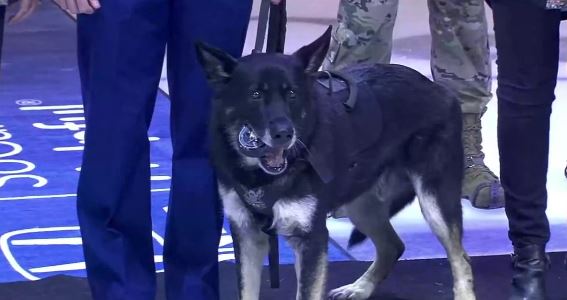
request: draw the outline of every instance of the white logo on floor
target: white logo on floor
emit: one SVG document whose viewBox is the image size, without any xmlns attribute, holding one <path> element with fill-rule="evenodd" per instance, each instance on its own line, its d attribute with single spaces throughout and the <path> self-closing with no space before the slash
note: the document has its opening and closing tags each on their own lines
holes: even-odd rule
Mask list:
<svg viewBox="0 0 567 300">
<path fill-rule="evenodd" d="M 15 101 L 15 103 L 20 106 L 34 106 L 41 105 L 42 103 L 42 101 L 37 99 L 22 99 Z"/>
<path fill-rule="evenodd" d="M 0 250 L 6 258 L 9 264 L 15 271 L 28 280 L 38 280 L 44 277 L 51 276 L 59 273 L 75 271 L 84 271 L 86 267 L 82 255 L 82 239 L 80 233 L 80 228 L 77 226 L 70 226 L 66 227 L 57 227 L 29 228 L 8 232 L 0 236 Z M 235 259 L 232 236 L 223 228 L 218 251 L 218 261 L 229 261 Z M 81 247 L 75 250 L 80 254 L 76 259 L 79 260 L 62 263 L 55 263 L 55 261 L 60 261 L 62 248 L 71 246 Z M 152 236 L 155 242 L 163 248 L 164 242 L 164 238 L 154 231 L 152 231 Z M 163 255 L 154 255 L 154 262 L 157 264 L 163 263 Z M 22 254 L 30 251 L 37 254 L 41 252 L 41 255 L 35 255 L 32 259 L 27 255 Z M 22 261 L 18 259 L 19 256 L 26 257 L 26 261 Z M 158 268 L 156 272 L 164 272 L 163 268 Z M 162 209 L 167 213 L 167 206 Z"/>
<path fill-rule="evenodd" d="M 0 124 L 0 146 L 3 146 L 7 147 L 6 152 L 1 150 L 4 147 L 0 147 L 0 187 L 1 188 L 8 182 L 12 180 L 30 180 L 34 183 L 30 186 L 36 188 L 45 186 L 49 181 L 45 178 L 31 173 L 36 167 L 34 163 L 25 160 L 17 159 L 13 159 L 23 151 L 23 146 L 12 141 L 12 135 L 4 125 Z"/>
<path fill-rule="evenodd" d="M 55 264 L 50 264 L 49 254 L 52 249 L 52 254 L 60 258 L 61 252 L 56 248 L 67 246 L 74 246 L 83 247 L 78 225 L 68 227 L 58 227 L 32 228 L 8 232 L 0 236 L 0 249 L 13 269 L 24 277 L 29 280 L 39 280 L 45 274 L 52 275 L 63 272 L 85 270 L 85 264 L 83 260 L 74 262 Z M 17 259 L 17 252 L 28 251 L 30 247 L 35 253 L 42 253 L 41 257 L 42 265 L 23 266 L 26 264 Z M 162 246 L 164 242 L 162 237 L 153 230 L 152 235 L 155 241 Z M 154 255 L 154 260 L 157 264 L 163 262 L 163 255 Z M 158 269 L 157 272 L 163 272 L 163 269 Z M 70 238 L 68 232 L 72 232 L 71 236 Z"/>
</svg>

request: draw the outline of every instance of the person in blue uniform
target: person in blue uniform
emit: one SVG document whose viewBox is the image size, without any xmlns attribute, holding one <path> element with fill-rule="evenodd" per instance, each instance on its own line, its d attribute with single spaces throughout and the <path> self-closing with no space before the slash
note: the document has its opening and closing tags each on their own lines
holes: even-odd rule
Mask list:
<svg viewBox="0 0 567 300">
<path fill-rule="evenodd" d="M 164 248 L 165 284 L 167 299 L 206 300 L 219 298 L 218 275 L 218 248 L 222 224 L 222 212 L 218 198 L 215 175 L 209 161 L 208 124 L 211 94 L 203 72 L 196 60 L 195 45 L 198 40 L 219 47 L 237 57 L 242 54 L 253 0 L 121 0 L 117 1 L 93 0 L 57 0 L 59 4 L 70 12 L 78 15 L 78 59 L 86 122 L 85 145 L 78 189 L 77 207 L 89 283 L 94 300 L 155 300 L 156 287 L 150 204 L 150 157 L 148 135 L 165 55 L 167 55 L 167 67 L 171 106 L 170 126 L 173 150 L 172 161 L 172 179 Z"/>
<path fill-rule="evenodd" d="M 3 40 L 4 30 L 5 18 L 7 2 L 6 0 L 0 0 L 0 64 L 1 62 L 2 53 L 3 45 Z"/>
</svg>

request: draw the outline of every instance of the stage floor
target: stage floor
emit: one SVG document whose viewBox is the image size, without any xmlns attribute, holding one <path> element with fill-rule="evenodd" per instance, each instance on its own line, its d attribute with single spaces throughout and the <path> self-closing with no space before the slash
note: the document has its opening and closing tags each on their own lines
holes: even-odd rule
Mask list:
<svg viewBox="0 0 567 300">
<path fill-rule="evenodd" d="M 60 274 L 80 277 L 85 275 L 75 210 L 75 189 L 80 161 L 84 126 L 75 53 L 76 36 L 74 22 L 49 2 L 45 2 L 27 23 L 7 27 L 0 83 L 0 221 L 0 282 L 41 279 Z M 548 212 L 552 229 L 552 238 L 548 250 L 553 251 L 567 251 L 567 181 L 562 174 L 567 160 L 567 142 L 562 131 L 567 118 L 566 47 L 562 51 L 557 97 L 552 118 L 551 150 L 548 182 L 549 196 Z M 161 255 L 171 167 L 169 160 L 171 153 L 168 118 L 169 108 L 165 76 L 162 81 L 150 134 L 152 157 L 152 198 L 156 265 L 159 271 L 163 268 Z M 395 34 L 393 62 L 410 66 L 429 76 L 429 38 L 426 3 L 401 2 Z M 507 221 L 503 210 L 484 211 L 473 208 L 464 200 L 465 247 L 472 256 L 508 254 L 511 249 L 507 236 Z M 337 1 L 317 0 L 310 2 L 289 0 L 289 22 L 286 52 L 291 52 L 320 35 L 333 20 L 336 10 Z M 394 218 L 394 225 L 408 248 L 402 259 L 407 260 L 441 258 L 445 256 L 441 247 L 424 222 L 417 205 L 412 205 Z M 366 261 L 373 259 L 374 252 L 368 243 L 348 251 L 345 246 L 352 226 L 347 220 L 329 219 L 328 225 L 332 238 L 330 245 L 330 259 L 335 262 Z M 498 173 L 498 153 L 496 145 L 496 98 L 483 119 L 484 148 L 489 166 Z M 233 258 L 232 242 L 227 228 L 219 246 L 219 261 L 231 262 Z M 255 37 L 256 19 L 252 18 L 245 53 L 250 53 Z M 282 264 L 292 264 L 291 251 L 282 243 Z M 501 287 L 508 286 L 508 279 L 502 277 Z M 503 260 L 495 269 L 509 267 Z M 483 270 L 484 276 L 490 276 L 490 267 Z M 446 277 L 441 284 L 446 285 L 451 281 Z M 497 67 L 493 63 L 494 79 Z"/>
<path fill-rule="evenodd" d="M 390 277 L 383 281 L 369 300 L 452 300 L 452 280 L 447 261 L 443 259 L 431 259 L 429 260 L 408 260 L 400 262 L 396 267 Z M 0 284 L 0 300 L 42 300 L 46 299 L 67 300 L 91 300 L 87 283 L 84 278 L 59 275 L 36 281 L 28 281 Z M 484 256 L 472 258 L 472 264 L 475 275 L 475 290 L 478 300 L 506 300 L 510 287 L 508 283 L 511 273 L 508 267 L 509 261 L 508 256 Z M 293 265 L 286 265 L 281 267 L 281 284 L 279 289 L 271 289 L 268 276 L 268 270 L 264 268 L 260 299 L 283 300 L 295 299 L 296 283 Z M 369 262 L 334 262 L 329 266 L 328 291 L 352 282 L 365 271 Z M 550 300 L 567 300 L 567 289 L 565 288 L 566 272 L 562 267 L 563 254 L 551 254 L 553 266 L 547 277 L 547 281 Z M 223 262 L 220 266 L 220 286 L 221 300 L 235 300 L 237 290 L 234 264 Z M 165 300 L 163 289 L 163 275 L 158 274 L 158 290 L 156 300 Z"/>
</svg>

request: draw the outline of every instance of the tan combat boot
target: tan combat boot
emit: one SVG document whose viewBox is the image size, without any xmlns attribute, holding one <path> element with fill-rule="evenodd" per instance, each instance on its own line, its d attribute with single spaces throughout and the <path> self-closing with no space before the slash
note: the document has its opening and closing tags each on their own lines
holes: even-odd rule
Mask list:
<svg viewBox="0 0 567 300">
<path fill-rule="evenodd" d="M 462 187 L 462 197 L 471 201 L 472 205 L 477 208 L 488 209 L 504 208 L 504 192 L 502 188 L 498 177 L 485 165 L 484 160 L 485 155 L 482 151 L 481 114 L 475 114 L 465 113 L 463 116 L 463 135 L 464 159 L 465 165 L 463 186 Z"/>
</svg>

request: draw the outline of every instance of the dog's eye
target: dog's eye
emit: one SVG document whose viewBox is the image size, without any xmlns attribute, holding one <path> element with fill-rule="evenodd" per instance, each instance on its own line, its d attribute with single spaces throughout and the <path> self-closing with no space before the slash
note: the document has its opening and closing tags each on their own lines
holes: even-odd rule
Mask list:
<svg viewBox="0 0 567 300">
<path fill-rule="evenodd" d="M 263 96 L 262 95 L 261 91 L 257 90 L 255 90 L 251 92 L 251 95 L 252 99 L 259 99 Z"/>
<path fill-rule="evenodd" d="M 296 98 L 296 94 L 294 90 L 288 90 L 287 95 L 289 99 L 294 99 Z"/>
</svg>

